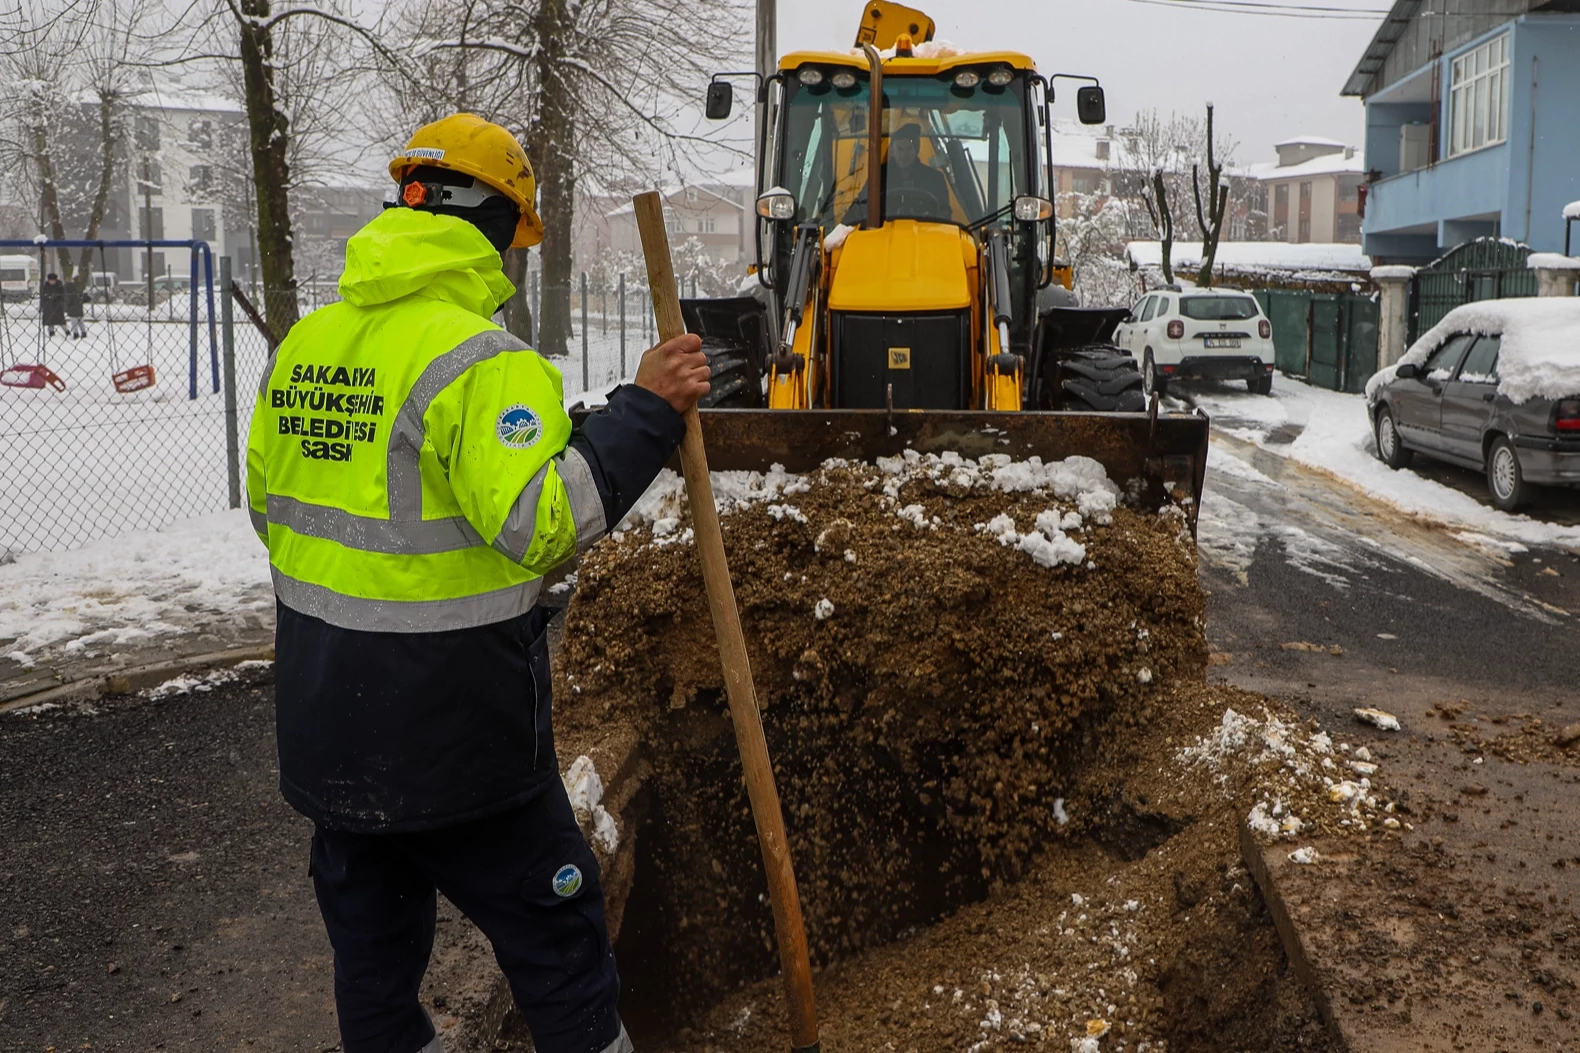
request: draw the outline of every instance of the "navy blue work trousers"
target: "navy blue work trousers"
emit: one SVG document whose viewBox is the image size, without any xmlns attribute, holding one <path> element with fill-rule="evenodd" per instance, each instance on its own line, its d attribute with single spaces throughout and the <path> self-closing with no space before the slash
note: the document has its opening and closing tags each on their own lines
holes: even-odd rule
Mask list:
<svg viewBox="0 0 1580 1053">
<path fill-rule="evenodd" d="M 623 1045 L 617 1007 L 619 983 L 606 925 L 598 866 L 575 821 L 562 784 L 556 778 L 526 805 L 464 824 L 425 831 L 375 834 L 317 828 L 311 846 L 311 876 L 334 953 L 336 1001 L 344 1053 L 416 1053 L 432 1040 L 435 1031 L 417 999 L 435 936 L 436 890 L 441 892 L 488 937 L 540 1053 L 596 1053 Z"/>
</svg>

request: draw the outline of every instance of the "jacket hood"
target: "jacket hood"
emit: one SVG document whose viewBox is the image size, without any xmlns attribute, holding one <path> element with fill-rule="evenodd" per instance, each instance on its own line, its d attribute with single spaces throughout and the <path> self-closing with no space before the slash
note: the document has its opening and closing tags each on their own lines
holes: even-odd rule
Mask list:
<svg viewBox="0 0 1580 1053">
<path fill-rule="evenodd" d="M 503 274 L 501 257 L 478 229 L 463 219 L 402 208 L 386 209 L 347 241 L 345 269 L 339 281 L 339 292 L 347 302 L 363 307 L 385 304 L 412 294 L 451 302 L 486 318 L 515 293 L 515 286 Z"/>
</svg>

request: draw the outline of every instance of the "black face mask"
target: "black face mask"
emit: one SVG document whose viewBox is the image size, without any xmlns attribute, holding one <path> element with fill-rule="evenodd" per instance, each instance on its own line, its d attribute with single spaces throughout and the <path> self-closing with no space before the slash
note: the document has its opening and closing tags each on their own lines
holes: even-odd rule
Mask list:
<svg viewBox="0 0 1580 1053">
<path fill-rule="evenodd" d="M 511 246 L 521 213 L 514 203 L 504 196 L 496 196 L 475 207 L 460 207 L 448 205 L 419 205 L 416 210 L 438 215 L 454 216 L 466 220 L 476 227 L 496 250 L 502 254 Z M 424 182 L 460 186 L 471 186 L 473 181 L 450 171 L 431 166 L 419 166 L 408 173 L 406 182 Z M 408 207 L 398 202 L 393 204 L 386 203 L 385 208 Z"/>
</svg>

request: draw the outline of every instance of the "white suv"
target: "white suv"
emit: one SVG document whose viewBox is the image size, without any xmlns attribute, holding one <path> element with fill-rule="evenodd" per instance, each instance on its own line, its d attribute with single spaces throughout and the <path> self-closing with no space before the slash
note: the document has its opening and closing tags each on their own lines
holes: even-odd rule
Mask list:
<svg viewBox="0 0 1580 1053">
<path fill-rule="evenodd" d="M 1244 379 L 1251 393 L 1271 394 L 1274 354 L 1270 323 L 1253 296 L 1238 290 L 1166 288 L 1143 297 L 1115 331 L 1114 342 L 1141 362 L 1146 390 L 1162 393 L 1172 379 Z"/>
</svg>

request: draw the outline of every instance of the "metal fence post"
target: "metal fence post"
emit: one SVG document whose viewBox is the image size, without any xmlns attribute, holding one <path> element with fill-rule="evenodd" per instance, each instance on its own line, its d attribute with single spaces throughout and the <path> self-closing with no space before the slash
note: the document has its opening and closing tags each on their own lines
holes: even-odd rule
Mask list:
<svg viewBox="0 0 1580 1053">
<path fill-rule="evenodd" d="M 627 374 L 626 363 L 626 300 L 625 273 L 619 274 L 618 293 L 619 319 L 620 377 L 623 381 Z"/>
<path fill-rule="evenodd" d="M 223 375 L 225 409 L 227 472 L 230 508 L 241 508 L 241 482 L 235 366 L 234 320 L 233 299 L 230 293 L 231 281 L 231 258 L 226 256 L 220 259 L 220 282 L 223 290 L 221 327 L 222 331 Z"/>
<path fill-rule="evenodd" d="M 590 390 L 588 332 L 588 295 L 587 276 L 585 272 L 581 272 L 580 276 L 581 294 L 581 330 L 583 381 L 583 391 Z"/>
</svg>

